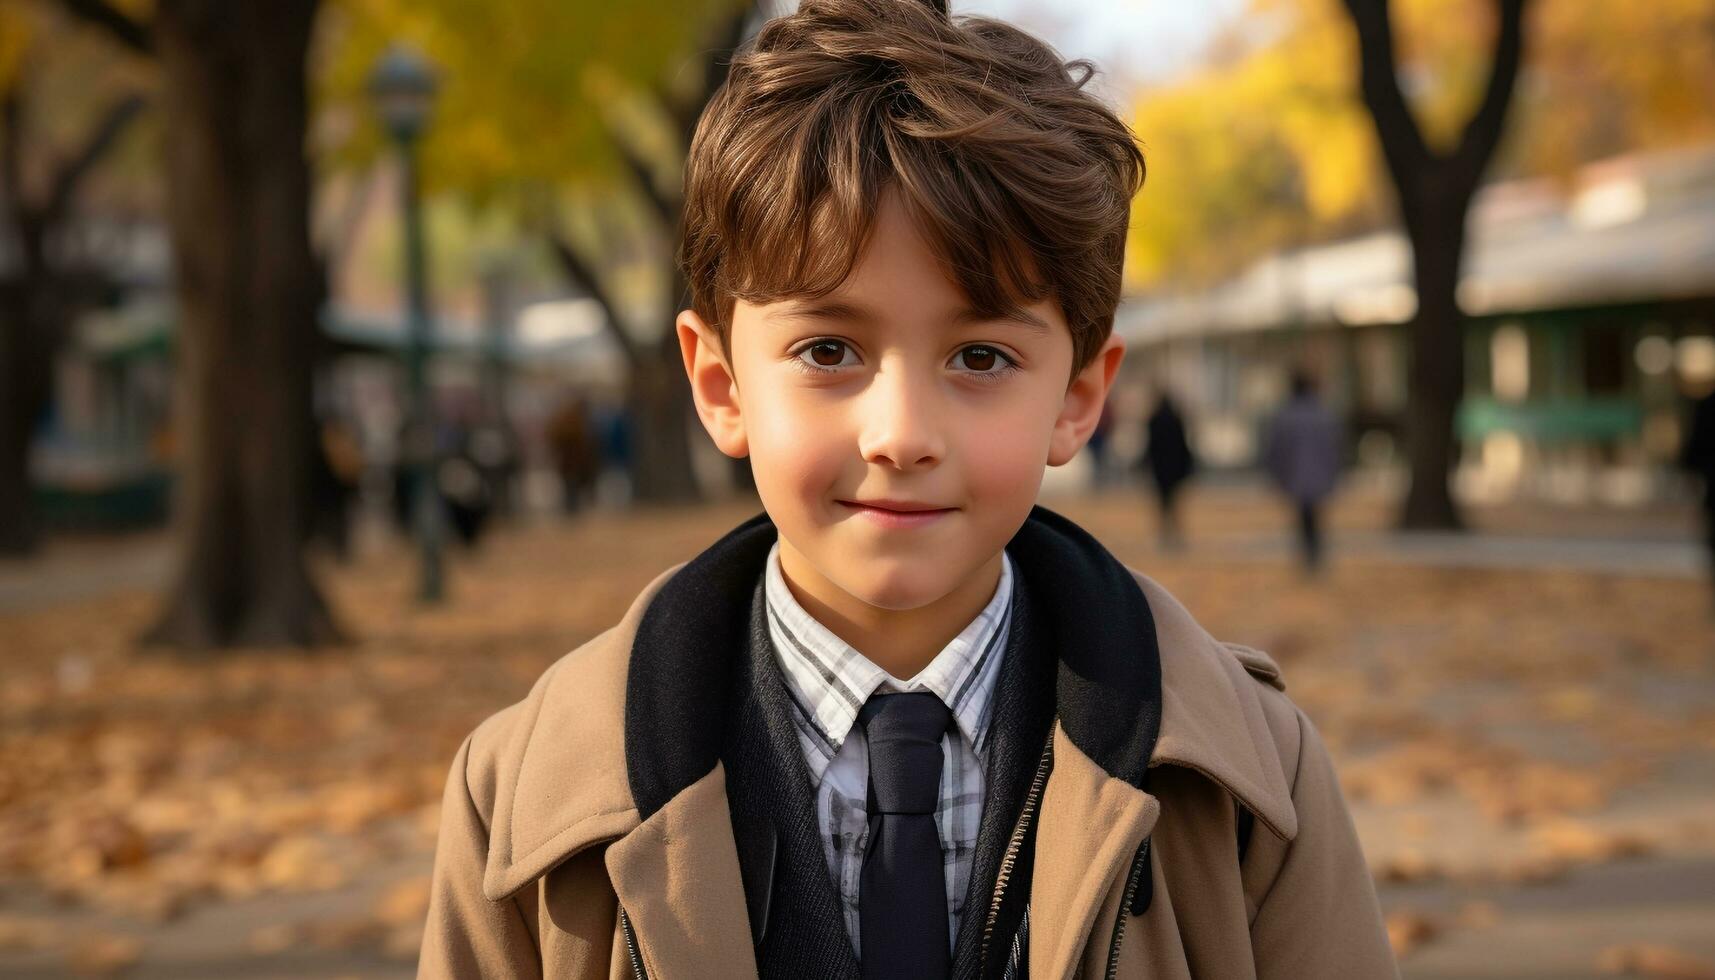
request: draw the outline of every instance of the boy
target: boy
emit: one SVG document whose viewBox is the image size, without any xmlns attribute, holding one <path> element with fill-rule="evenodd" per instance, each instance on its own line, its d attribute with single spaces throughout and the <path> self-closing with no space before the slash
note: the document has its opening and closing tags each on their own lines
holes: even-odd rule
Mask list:
<svg viewBox="0 0 1715 980">
<path fill-rule="evenodd" d="M 1033 505 L 1045 467 L 1070 461 L 1095 427 L 1124 348 L 1111 334 L 1129 206 L 1144 167 L 1128 129 L 1082 89 L 1090 74 L 1014 28 L 904 0 L 812 0 L 763 28 L 701 118 L 688 161 L 681 257 L 694 297 L 675 325 L 699 417 L 724 453 L 750 457 L 765 511 L 646 587 L 619 624 L 550 667 L 526 699 L 482 723 L 455 758 L 445 798 L 421 968 L 423 976 L 686 977 L 1395 977 L 1372 886 L 1326 753 L 1264 654 L 1214 641 L 1154 582 L 1129 570 L 1071 521 Z"/>
</svg>

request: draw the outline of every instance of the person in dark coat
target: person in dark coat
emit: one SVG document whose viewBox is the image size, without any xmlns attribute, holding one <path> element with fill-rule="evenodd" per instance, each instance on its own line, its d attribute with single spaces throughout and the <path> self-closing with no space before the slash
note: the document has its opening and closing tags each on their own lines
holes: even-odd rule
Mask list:
<svg viewBox="0 0 1715 980">
<path fill-rule="evenodd" d="M 1266 468 L 1297 511 L 1302 562 L 1308 572 L 1315 573 L 1321 568 L 1323 553 L 1320 511 L 1323 501 L 1332 492 L 1340 472 L 1342 439 L 1338 420 L 1317 398 L 1314 380 L 1302 371 L 1293 373 L 1290 399 L 1279 409 L 1271 421 L 1265 441 L 1263 460 Z"/>
<path fill-rule="evenodd" d="M 1164 391 L 1147 421 L 1147 444 L 1143 458 L 1156 489 L 1160 513 L 1160 537 L 1163 550 L 1177 550 L 1184 545 L 1177 506 L 1179 488 L 1195 471 L 1195 460 L 1189 445 L 1184 421 L 1171 395 Z"/>
<path fill-rule="evenodd" d="M 1092 485 L 1098 489 L 1107 486 L 1112 479 L 1110 452 L 1110 439 L 1113 427 L 1113 414 L 1111 404 L 1105 404 L 1096 428 L 1091 432 L 1084 451 L 1090 456 L 1092 465 Z"/>
</svg>

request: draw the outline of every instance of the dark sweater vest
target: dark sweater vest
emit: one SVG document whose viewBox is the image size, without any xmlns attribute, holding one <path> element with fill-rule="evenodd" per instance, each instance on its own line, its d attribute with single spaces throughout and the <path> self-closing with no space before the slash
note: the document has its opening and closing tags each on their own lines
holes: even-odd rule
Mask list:
<svg viewBox="0 0 1715 980">
<path fill-rule="evenodd" d="M 726 770 L 729 802 L 760 978 L 828 977 L 855 980 L 860 975 L 816 823 L 814 790 L 792 718 L 793 706 L 767 632 L 765 591 L 759 578 L 752 595 L 746 656 L 736 658 L 721 757 Z M 954 948 L 953 978 L 975 980 L 979 975 L 981 945 L 999 867 L 1011 837 L 1052 722 L 1055 702 L 1056 657 L 1040 635 L 1021 576 L 1015 578 L 1008 642 L 996 685 L 988 748 L 985 801 L 969 884 Z M 990 953 L 990 974 L 1005 958 L 1022 904 L 1009 892 L 1008 913 L 1000 917 Z M 1028 854 L 1023 871 L 1007 887 L 1028 889 Z"/>
</svg>

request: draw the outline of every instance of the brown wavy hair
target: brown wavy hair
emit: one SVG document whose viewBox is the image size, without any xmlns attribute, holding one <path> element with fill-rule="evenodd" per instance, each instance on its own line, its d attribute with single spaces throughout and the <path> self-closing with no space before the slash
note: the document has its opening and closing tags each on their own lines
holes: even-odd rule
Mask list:
<svg viewBox="0 0 1715 980">
<path fill-rule="evenodd" d="M 1095 72 L 1088 60 L 1063 61 L 1047 44 L 1014 27 L 989 18 L 949 15 L 922 0 L 805 0 L 796 13 L 770 21 L 734 55 L 727 80 L 711 99 L 696 127 L 686 166 L 684 211 L 678 257 L 690 288 L 692 307 L 727 345 L 734 299 L 763 303 L 789 297 L 819 297 L 836 289 L 853 270 L 869 234 L 880 193 L 893 186 L 956 282 L 979 312 L 990 317 L 1051 296 L 1058 301 L 1072 332 L 1075 371 L 1088 364 L 1110 333 L 1119 296 L 1130 203 L 1145 178 L 1144 158 L 1126 124 L 1084 88 Z"/>
</svg>

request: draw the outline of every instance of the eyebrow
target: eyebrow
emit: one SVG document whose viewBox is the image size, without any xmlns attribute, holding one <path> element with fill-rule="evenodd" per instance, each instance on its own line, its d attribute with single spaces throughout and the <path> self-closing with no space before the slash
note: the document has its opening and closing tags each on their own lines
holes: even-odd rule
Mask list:
<svg viewBox="0 0 1715 980">
<path fill-rule="evenodd" d="M 837 320 L 872 325 L 882 319 L 877 313 L 861 305 L 843 301 L 825 300 L 819 301 L 798 302 L 791 306 L 768 314 L 768 319 L 774 321 L 821 320 Z M 957 312 L 950 321 L 953 325 L 960 326 L 995 321 L 1011 322 L 1037 333 L 1046 333 L 1051 329 L 1048 323 L 1027 309 L 1020 307 L 1002 311 L 995 316 L 988 316 L 973 308 L 967 307 Z"/>
</svg>

